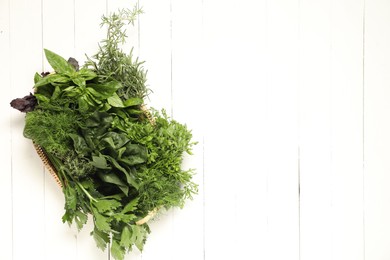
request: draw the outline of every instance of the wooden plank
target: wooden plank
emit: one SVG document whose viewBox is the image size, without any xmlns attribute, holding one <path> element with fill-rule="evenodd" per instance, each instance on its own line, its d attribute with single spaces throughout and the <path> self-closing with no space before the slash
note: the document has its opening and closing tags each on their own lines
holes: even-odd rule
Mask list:
<svg viewBox="0 0 390 260">
<path fill-rule="evenodd" d="M 145 61 L 144 68 L 148 71 L 147 78 L 147 84 L 152 91 L 149 96 L 145 101 L 148 106 L 155 108 L 159 110 L 165 108 L 170 115 L 171 111 L 171 4 L 169 0 L 162 0 L 160 1 L 139 1 L 140 6 L 144 10 L 144 14 L 140 15 L 139 20 L 140 27 L 139 36 L 139 52 L 140 60 Z M 173 227 L 174 221 L 173 210 L 160 214 L 155 220 L 150 223 L 151 232 L 146 243 L 144 251 L 142 254 L 142 259 L 170 259 L 174 251 L 178 248 L 173 242 Z"/>
<path fill-rule="evenodd" d="M 139 54 L 139 22 L 138 17 L 134 24 L 135 25 L 128 25 L 123 28 L 126 30 L 127 39 L 126 37 L 126 43 L 122 47 L 123 51 L 130 53 L 131 50 L 133 50 L 133 57 L 136 58 Z M 107 16 L 114 12 L 118 12 L 118 10 L 126 8 L 133 9 L 134 5 L 140 1 L 133 1 L 119 0 L 117 1 L 107 1 Z M 134 260 L 141 259 L 142 257 L 141 253 L 135 248 L 132 252 L 128 253 L 125 257 L 125 259 L 130 259 Z"/>
<path fill-rule="evenodd" d="M 2 79 L 4 88 L 6 90 L 0 98 L 0 109 L 3 111 L 1 119 L 0 137 L 0 141 L 3 145 L 3 152 L 0 158 L 0 162 L 2 166 L 2 180 L 0 183 L 0 196 L 2 199 L 2 213 L 0 216 L 0 230 L 3 230 L 0 234 L 0 243 L 2 247 L 0 258 L 5 259 L 12 259 L 13 234 L 12 229 L 12 210 L 12 173 L 11 162 L 12 164 L 11 147 L 11 113 L 9 103 L 12 98 L 11 94 L 12 90 L 11 88 L 10 67 L 9 65 L 11 60 L 10 49 L 10 1 L 2 1 L 0 4 L 0 57 L 3 57 L 0 61 L 0 78 Z"/>
<path fill-rule="evenodd" d="M 197 101 L 203 112 L 204 150 L 205 242 L 205 259 L 268 259 L 267 240 L 267 215 L 266 211 L 267 201 L 267 130 L 265 126 L 266 118 L 266 73 L 267 69 L 266 54 L 266 1 L 241 1 L 239 5 L 233 1 L 214 1 L 204 1 L 203 41 L 204 47 L 201 67 L 195 71 L 201 78 L 202 98 Z"/>
<path fill-rule="evenodd" d="M 145 61 L 145 68 L 148 72 L 147 79 L 147 85 L 153 90 L 145 101 L 158 110 L 165 108 L 170 115 L 172 110 L 171 105 L 171 80 L 172 74 L 171 67 L 172 53 L 171 30 L 171 0 L 162 0 L 156 2 L 144 1 L 140 1 L 140 5 L 145 13 L 141 15 L 139 19 L 140 25 L 140 60 Z"/>
<path fill-rule="evenodd" d="M 267 1 L 267 50 L 268 56 L 267 61 L 268 65 L 267 72 L 267 118 L 266 122 L 268 141 L 267 163 L 268 167 L 267 180 L 267 201 L 268 237 L 267 241 L 268 249 L 268 259 L 299 259 L 299 185 L 298 150 L 298 119 L 299 49 L 299 1 L 276 0 L 278 1 Z"/>
<path fill-rule="evenodd" d="M 75 57 L 81 66 L 86 60 L 86 55 L 92 57 L 98 50 L 98 43 L 106 37 L 106 33 L 105 28 L 101 28 L 101 18 L 107 11 L 107 0 L 81 0 L 79 1 L 75 1 L 74 12 L 75 23 L 74 25 Z M 81 231 L 77 232 L 73 226 L 73 231 L 77 240 L 77 259 L 83 260 L 84 259 L 109 259 L 109 251 L 108 249 L 104 252 L 97 248 L 96 244 L 93 238 L 90 234 L 94 227 L 92 216 L 90 215 L 87 223 Z"/>
<path fill-rule="evenodd" d="M 332 2 L 331 19 L 331 121 L 331 142 L 332 156 L 331 161 L 332 181 L 332 258 L 342 260 L 351 259 L 364 260 L 364 247 L 363 184 L 363 55 L 363 1 L 344 0 Z"/>
<path fill-rule="evenodd" d="M 388 72 L 390 68 L 390 51 L 388 47 L 390 43 L 390 33 L 387 29 L 390 22 L 390 2 L 381 0 L 375 0 L 373 1 L 366 1 L 365 10 L 365 27 L 364 86 L 364 141 L 365 177 L 365 259 L 386 259 L 390 257 L 390 250 L 389 246 L 390 240 L 390 177 L 389 173 L 390 169 L 390 137 L 389 133 L 390 129 L 390 105 L 389 101 L 390 97 L 390 90 L 389 86 L 390 80 Z"/>
<path fill-rule="evenodd" d="M 301 21 L 300 32 L 300 86 L 299 90 L 300 132 L 300 202 L 300 256 L 300 260 L 319 259 L 332 259 L 332 224 L 331 220 L 332 214 L 332 181 L 331 162 L 332 158 L 331 147 L 331 60 L 331 28 L 330 24 L 331 6 L 329 1 L 312 1 L 302 0 L 300 4 L 300 17 Z"/>
<path fill-rule="evenodd" d="M 42 13 L 43 47 L 52 51 L 67 59 L 75 56 L 75 14 L 74 10 L 75 6 L 73 1 L 64 1 L 56 0 L 52 1 L 44 0 L 42 3 Z M 44 70 L 50 70 L 51 68 L 45 58 L 44 63 Z"/>
<path fill-rule="evenodd" d="M 123 48 L 126 52 L 130 52 L 132 48 L 135 56 L 139 56 L 139 44 L 140 46 L 139 37 L 139 20 L 137 19 L 134 24 L 135 25 L 131 25 L 125 26 L 127 37 L 126 42 L 123 46 Z M 130 0 L 132 1 L 124 0 L 118 0 L 114 1 L 107 1 L 107 13 L 108 15 L 114 12 L 118 12 L 118 10 L 126 8 L 131 9 L 133 9 L 134 6 L 138 4 L 139 0 Z M 138 5 L 141 7 L 141 4 Z"/>
<path fill-rule="evenodd" d="M 199 104 L 205 93 L 202 78 L 197 71 L 202 67 L 202 1 L 196 0 L 184 2 L 179 0 L 172 1 L 172 114 L 174 119 L 186 124 L 193 132 L 193 140 L 200 142 L 194 149 L 194 156 L 185 156 L 183 168 L 187 169 L 191 168 L 196 169 L 197 173 L 194 177 L 194 181 L 199 184 L 199 194 L 195 196 L 194 201 L 188 201 L 184 209 L 175 209 L 173 243 L 176 246 L 172 252 L 172 259 L 183 259 L 183 255 L 187 259 L 203 259 L 204 255 L 204 219 L 203 172 L 203 140 L 204 136 L 202 131 L 203 127 L 204 108 Z"/>
<path fill-rule="evenodd" d="M 62 223 L 62 216 L 64 213 L 64 196 L 60 188 L 46 170 L 45 176 L 44 189 L 45 202 L 44 215 L 45 226 L 44 230 L 45 240 L 44 244 L 46 257 L 56 259 L 79 259 L 77 256 L 77 231 Z M 66 59 L 70 57 L 75 57 L 75 7 L 73 1 L 62 1 L 57 0 L 53 1 L 42 1 L 42 47 L 50 50 L 58 54 Z M 43 55 L 44 60 L 43 71 L 52 71 L 52 69 Z"/>
<path fill-rule="evenodd" d="M 106 36 L 106 32 L 105 28 L 101 28 L 102 16 L 106 14 L 107 2 L 106 0 L 79 0 L 75 2 L 75 24 L 74 28 L 75 46 L 75 57 L 82 65 L 86 60 L 86 55 L 90 57 L 97 53 L 99 44 Z"/>
<path fill-rule="evenodd" d="M 44 259 L 45 250 L 44 246 L 45 238 L 44 232 L 45 228 L 44 181 L 44 173 L 42 164 L 39 160 L 30 141 L 23 137 L 24 119 L 24 115 L 18 111 L 14 110 L 11 112 L 12 146 L 11 150 L 12 156 L 12 206 L 13 218 L 11 223 L 13 232 L 12 243 L 12 259 L 18 260 L 35 258 L 38 259 Z M 10 86 L 11 92 L 10 94 L 13 98 L 27 96 L 32 90 L 34 72 L 42 70 L 42 64 L 41 11 L 41 1 L 28 1 L 18 0 L 10 2 L 10 37 L 9 41 L 10 45 L 10 62 L 8 65 L 10 69 Z"/>
</svg>

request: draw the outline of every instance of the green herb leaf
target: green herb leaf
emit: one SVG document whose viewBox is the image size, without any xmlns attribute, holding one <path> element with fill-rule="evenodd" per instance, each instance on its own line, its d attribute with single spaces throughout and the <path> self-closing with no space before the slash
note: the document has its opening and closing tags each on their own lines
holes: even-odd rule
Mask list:
<svg viewBox="0 0 390 260">
<path fill-rule="evenodd" d="M 77 73 L 79 75 L 86 81 L 89 80 L 91 80 L 97 77 L 97 74 L 93 71 L 89 69 L 85 68 L 81 68 Z"/>
<path fill-rule="evenodd" d="M 123 102 L 119 96 L 115 93 L 107 99 L 108 103 L 113 107 L 125 107 L 125 104 L 124 106 Z"/>
<path fill-rule="evenodd" d="M 132 98 L 125 100 L 123 103 L 125 107 L 135 106 L 137 105 L 141 105 L 143 103 L 143 99 L 139 98 Z"/>
<path fill-rule="evenodd" d="M 91 233 L 98 247 L 99 248 L 104 251 L 106 249 L 107 245 L 110 241 L 109 236 L 108 234 L 103 232 L 99 230 L 95 227 L 93 231 Z"/>
<path fill-rule="evenodd" d="M 102 97 L 107 98 L 113 95 L 118 89 L 122 88 L 122 86 L 119 82 L 115 81 L 112 81 L 101 84 L 92 84 L 94 83 L 88 84 L 88 88 L 94 89 L 97 93 L 99 93 Z"/>
<path fill-rule="evenodd" d="M 72 81 L 78 86 L 82 88 L 85 88 L 86 86 L 86 81 L 83 77 L 78 74 L 74 74 L 71 78 Z"/>
<path fill-rule="evenodd" d="M 138 197 L 134 199 L 129 202 L 124 208 L 121 212 L 121 213 L 125 213 L 132 212 L 137 209 L 137 205 L 139 200 L 139 197 Z"/>
<path fill-rule="evenodd" d="M 95 227 L 96 225 L 97 229 L 103 232 L 110 232 L 111 230 L 110 223 L 109 223 L 107 218 L 100 214 L 97 209 L 92 208 L 94 218 L 95 222 Z"/>
<path fill-rule="evenodd" d="M 49 84 L 53 84 L 57 83 L 60 84 L 64 84 L 70 82 L 70 78 L 68 76 L 60 74 L 50 74 L 46 76 L 41 78 L 35 83 L 34 87 L 37 88 Z"/>
<path fill-rule="evenodd" d="M 121 203 L 115 200 L 111 199 L 112 200 L 105 199 L 101 199 L 94 202 L 93 203 L 93 204 L 100 213 L 104 213 L 108 211 L 114 210 L 122 205 L 121 204 Z"/>
<path fill-rule="evenodd" d="M 131 240 L 132 236 L 131 232 L 128 226 L 125 226 L 122 231 L 121 236 L 120 245 L 123 247 L 127 248 L 131 248 L 131 247 L 134 242 L 134 241 Z"/>
<path fill-rule="evenodd" d="M 33 95 L 38 99 L 36 100 L 38 100 L 42 102 L 46 102 L 46 103 L 50 102 L 50 98 L 49 98 L 46 96 L 45 95 L 36 93 L 36 94 Z"/>
<path fill-rule="evenodd" d="M 64 74 L 70 76 L 74 74 L 76 72 L 73 66 L 68 63 L 67 60 L 66 60 L 57 54 L 49 50 L 46 49 L 44 50 L 47 60 L 52 67 L 57 73 Z"/>
<path fill-rule="evenodd" d="M 75 219 L 78 230 L 80 231 L 82 228 L 87 222 L 88 218 L 86 214 L 80 211 L 76 211 L 75 214 L 74 220 Z"/>
<path fill-rule="evenodd" d="M 85 155 L 89 153 L 90 151 L 90 149 L 87 144 L 84 138 L 81 136 L 77 134 L 69 134 L 73 141 L 73 145 L 75 150 L 77 154 L 81 155 Z M 97 168 L 99 168 L 98 166 Z"/>
<path fill-rule="evenodd" d="M 117 185 L 119 189 L 121 189 L 123 193 L 127 196 L 129 191 L 129 187 L 116 175 L 113 173 L 108 174 L 100 173 L 99 176 L 104 182 L 115 184 Z"/>
<path fill-rule="evenodd" d="M 114 258 L 114 259 L 118 260 L 122 260 L 124 259 L 125 249 L 118 244 L 115 240 L 113 240 L 111 246 L 111 253 Z"/>
<path fill-rule="evenodd" d="M 41 81 L 41 77 L 42 78 L 40 74 L 36 73 L 35 72 L 34 79 L 34 84 L 36 84 L 40 79 Z"/>
<path fill-rule="evenodd" d="M 66 209 L 71 210 L 76 210 L 77 201 L 77 197 L 76 190 L 72 187 L 69 185 L 68 184 L 64 190 L 66 205 L 65 203 Z"/>
<path fill-rule="evenodd" d="M 139 250 L 142 251 L 143 249 L 144 244 L 146 237 L 146 232 L 143 228 L 142 226 L 137 225 L 133 225 L 132 228 L 133 231 L 131 239 Z"/>
<path fill-rule="evenodd" d="M 99 154 L 99 156 L 92 156 L 93 162 L 92 160 L 92 165 L 97 168 L 102 169 L 112 169 L 110 168 L 112 167 L 108 166 L 107 161 L 105 157 L 103 155 Z"/>
</svg>

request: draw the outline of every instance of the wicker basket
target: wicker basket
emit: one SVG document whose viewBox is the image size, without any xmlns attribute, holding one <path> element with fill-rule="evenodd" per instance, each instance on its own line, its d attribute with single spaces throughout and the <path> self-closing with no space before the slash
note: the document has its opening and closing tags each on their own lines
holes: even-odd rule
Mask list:
<svg viewBox="0 0 390 260">
<path fill-rule="evenodd" d="M 43 148 L 38 145 L 34 143 L 33 144 L 33 145 L 43 163 L 45 167 L 49 172 L 55 180 L 58 185 L 62 188 L 62 183 L 58 176 L 58 175 L 54 166 L 49 159 Z M 148 213 L 145 217 L 141 219 L 136 222 L 136 225 L 141 225 L 146 223 L 157 214 L 158 209 L 156 208 Z M 141 108 L 145 115 L 149 121 L 153 126 L 155 125 L 155 121 L 149 110 L 145 107 L 147 106 L 142 105 Z"/>
</svg>

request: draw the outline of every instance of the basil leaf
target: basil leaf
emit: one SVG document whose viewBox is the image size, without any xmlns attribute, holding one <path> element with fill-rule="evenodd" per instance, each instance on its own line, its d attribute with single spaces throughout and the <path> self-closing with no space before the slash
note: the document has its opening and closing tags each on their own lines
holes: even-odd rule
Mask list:
<svg viewBox="0 0 390 260">
<path fill-rule="evenodd" d="M 85 68 L 80 69 L 77 73 L 79 75 L 86 81 L 89 80 L 91 80 L 97 77 L 97 74 L 93 71 L 89 69 Z"/>
<path fill-rule="evenodd" d="M 41 78 L 40 80 L 35 83 L 34 87 L 36 88 L 52 83 L 68 83 L 70 80 L 70 78 L 66 76 L 59 74 L 51 74 Z"/>
<path fill-rule="evenodd" d="M 84 88 L 86 86 L 86 82 L 85 79 L 76 74 L 75 76 L 71 77 L 72 81 L 78 86 Z"/>
<path fill-rule="evenodd" d="M 44 95 L 42 94 L 36 94 L 38 93 L 34 94 L 34 95 L 37 99 L 38 100 L 44 102 L 50 102 L 50 99 Z"/>
<path fill-rule="evenodd" d="M 102 84 L 92 84 L 94 83 L 88 84 L 88 87 L 92 88 L 96 91 L 100 93 L 100 95 L 105 96 L 105 98 L 107 98 L 112 95 L 119 89 L 123 86 L 118 82 L 116 81 L 112 81 Z"/>
<path fill-rule="evenodd" d="M 35 72 L 34 79 L 34 84 L 35 84 L 42 78 L 40 74 L 36 73 Z"/>
<path fill-rule="evenodd" d="M 73 66 L 68 63 L 67 60 L 66 60 L 57 54 L 49 50 L 45 49 L 44 48 L 45 55 L 47 59 L 47 60 L 51 66 L 57 73 L 64 74 L 69 76 L 73 75 L 76 71 Z"/>
</svg>

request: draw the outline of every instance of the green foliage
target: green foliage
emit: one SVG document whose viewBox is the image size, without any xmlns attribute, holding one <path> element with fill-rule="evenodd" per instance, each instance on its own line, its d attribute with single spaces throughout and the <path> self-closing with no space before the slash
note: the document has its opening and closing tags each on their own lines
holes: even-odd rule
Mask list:
<svg viewBox="0 0 390 260">
<path fill-rule="evenodd" d="M 132 49 L 129 54 L 124 52 L 121 47 L 125 42 L 127 37 L 124 26 L 129 24 L 133 24 L 138 15 L 142 13 L 141 9 L 135 6 L 133 10 L 125 9 L 119 10 L 118 13 L 114 13 L 108 16 L 103 16 L 101 25 L 107 27 L 107 36 L 105 40 L 104 39 L 99 47 L 99 52 L 92 57 L 94 59 L 89 59 L 86 65 L 96 71 L 100 78 L 104 80 L 109 80 L 114 79 L 120 82 L 124 87 L 118 92 L 118 96 L 124 100 L 135 97 L 140 98 L 145 98 L 148 94 L 148 90 L 145 85 L 146 81 L 146 72 L 143 68 L 143 62 L 138 61 L 138 58 L 134 58 Z"/>
<path fill-rule="evenodd" d="M 88 213 L 93 215 L 94 229 L 91 233 L 98 247 L 103 250 L 111 243 L 111 255 L 118 260 L 123 259 L 126 252 L 130 251 L 134 246 L 142 250 L 150 229 L 147 224 L 136 224 L 139 220 L 158 209 L 183 206 L 185 201 L 197 192 L 197 186 L 192 181 L 193 170 L 181 170 L 183 152 L 191 153 L 192 135 L 187 127 L 168 117 L 165 112 L 152 111 L 153 121 L 140 109 L 147 92 L 145 85 L 146 75 L 138 61 L 123 53 L 120 48 L 126 37 L 123 30 L 124 23 L 132 23 L 141 11 L 137 7 L 133 10 L 122 10 L 118 13 L 103 18 L 103 24 L 108 26 L 107 38 L 95 56 L 96 62 L 89 60 L 88 65 L 78 70 L 56 53 L 45 49 L 46 58 L 56 72 L 46 76 L 34 75 L 35 96 L 39 103 L 33 111 L 27 113 L 24 135 L 42 147 L 57 171 L 58 176 L 62 183 L 65 200 L 63 222 L 75 223 L 79 231 L 86 224 Z"/>
<path fill-rule="evenodd" d="M 72 142 L 70 135 L 77 133 L 77 129 L 75 126 L 79 120 L 79 116 L 71 110 L 54 112 L 49 110 L 42 110 L 38 109 L 26 114 L 26 118 L 24 132 L 24 137 L 34 140 L 34 142 L 44 148 L 48 152 L 54 154 L 62 159 L 66 158 L 69 154 L 69 148 Z"/>
</svg>

